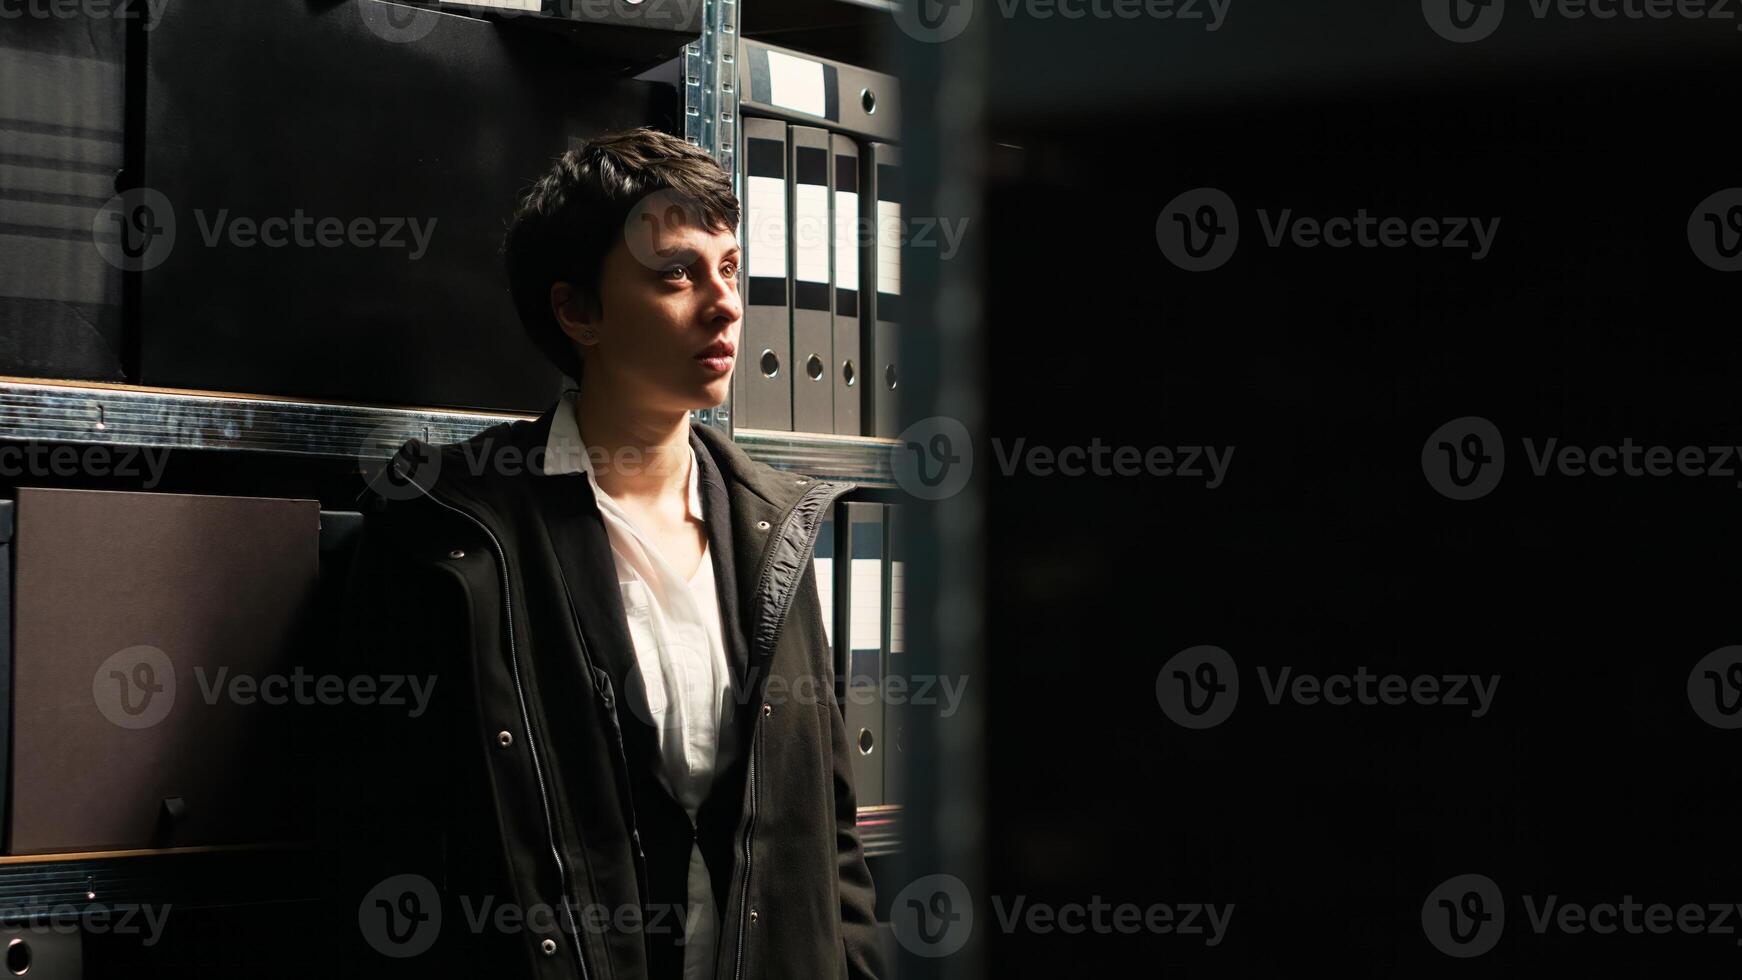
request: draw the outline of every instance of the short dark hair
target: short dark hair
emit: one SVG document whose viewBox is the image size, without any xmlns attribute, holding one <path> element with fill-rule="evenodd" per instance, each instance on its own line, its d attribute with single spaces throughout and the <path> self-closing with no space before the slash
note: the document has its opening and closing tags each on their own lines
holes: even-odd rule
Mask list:
<svg viewBox="0 0 1742 980">
<path fill-rule="evenodd" d="M 594 313 L 600 311 L 600 280 L 605 257 L 621 237 L 632 210 L 650 194 L 668 190 L 682 196 L 713 232 L 737 229 L 741 210 L 729 175 L 706 151 L 673 135 L 644 127 L 597 136 L 562 154 L 550 172 L 533 184 L 522 196 L 503 243 L 511 294 L 523 325 L 534 344 L 569 377 L 580 379 L 581 357 L 550 311 L 550 286 L 559 280 L 571 284 Z"/>
</svg>

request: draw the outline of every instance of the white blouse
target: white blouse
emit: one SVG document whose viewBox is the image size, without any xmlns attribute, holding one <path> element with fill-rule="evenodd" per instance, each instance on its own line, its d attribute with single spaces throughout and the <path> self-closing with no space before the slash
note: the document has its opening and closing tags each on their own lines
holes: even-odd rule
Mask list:
<svg viewBox="0 0 1742 980">
<path fill-rule="evenodd" d="M 623 702 L 656 728 L 661 782 L 694 821 L 699 807 L 709 794 L 716 773 L 730 767 L 738 748 L 732 713 L 736 702 L 735 681 L 724 643 L 710 548 L 706 547 L 694 573 L 686 578 L 673 568 L 650 540 L 637 529 L 619 504 L 600 488 L 579 433 L 574 411 L 576 389 L 564 392 L 547 439 L 544 472 L 550 476 L 584 471 L 589 480 L 613 551 L 622 602 L 638 665 L 641 689 L 624 692 Z M 705 980 L 713 975 L 720 918 L 699 843 L 691 846 L 684 965 L 684 980 Z M 696 520 L 704 520 L 699 491 L 699 474 L 693 447 L 689 447 L 687 513 Z"/>
</svg>

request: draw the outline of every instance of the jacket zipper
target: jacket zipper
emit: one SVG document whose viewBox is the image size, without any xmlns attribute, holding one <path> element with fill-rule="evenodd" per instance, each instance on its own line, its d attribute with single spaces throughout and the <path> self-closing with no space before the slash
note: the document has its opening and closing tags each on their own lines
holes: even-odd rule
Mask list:
<svg viewBox="0 0 1742 980">
<path fill-rule="evenodd" d="M 740 917 L 738 925 L 734 973 L 735 980 L 743 980 L 744 941 L 749 905 L 749 888 L 753 855 L 753 836 L 759 808 L 759 794 L 757 780 L 757 763 L 763 730 L 757 720 L 750 748 L 747 775 L 750 803 L 750 812 L 743 839 L 744 870 L 740 886 Z M 779 532 L 783 538 L 790 532 L 789 523 L 809 499 L 824 497 L 838 497 L 855 488 L 853 484 L 820 483 L 804 494 L 782 518 Z M 760 599 L 767 586 L 778 541 L 768 549 L 757 583 L 755 595 Z M 767 632 L 770 642 L 777 636 L 796 593 L 796 589 L 778 611 L 771 630 Z M 814 540 L 818 521 L 804 528 L 806 540 Z M 752 719 L 760 719 L 760 712 L 752 712 Z"/>
<path fill-rule="evenodd" d="M 624 774 L 620 787 L 628 814 L 628 821 L 632 834 L 631 842 L 634 849 L 638 894 L 645 897 L 648 889 L 648 875 L 635 812 L 633 790 L 627 775 L 629 767 L 620 721 L 616 713 L 613 694 L 606 694 L 602 699 L 613 734 L 620 774 Z M 595 675 L 595 685 L 602 681 L 607 691 L 610 680 L 605 672 L 595 668 L 577 618 L 575 624 L 577 637 L 580 643 L 583 660 Z M 572 601 L 570 616 L 574 616 Z"/>
<path fill-rule="evenodd" d="M 575 958 L 583 980 L 589 977 L 582 949 L 583 938 L 574 919 L 572 903 L 567 892 L 567 873 L 558 839 L 542 762 L 539 755 L 522 682 L 513 622 L 511 592 L 506 561 L 500 541 L 495 534 L 484 522 L 465 510 L 443 501 L 426 488 L 425 496 L 444 508 L 469 520 L 485 533 L 490 541 L 502 583 L 502 595 L 509 642 L 510 661 L 521 718 L 527 733 L 527 743 L 537 782 L 549 846 L 557 870 L 563 910 L 575 942 Z"/>
</svg>

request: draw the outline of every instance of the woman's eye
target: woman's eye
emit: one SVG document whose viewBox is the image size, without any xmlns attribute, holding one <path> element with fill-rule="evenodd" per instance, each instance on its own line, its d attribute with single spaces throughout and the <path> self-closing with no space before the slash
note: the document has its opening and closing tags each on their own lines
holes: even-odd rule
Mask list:
<svg viewBox="0 0 1742 980">
<path fill-rule="evenodd" d="M 737 278 L 738 268 L 735 264 L 729 263 L 722 267 L 722 277 L 730 280 Z"/>
<path fill-rule="evenodd" d="M 672 281 L 681 281 L 682 278 L 686 278 L 688 274 L 687 268 L 682 266 L 673 266 L 662 271 L 664 276 Z"/>
</svg>

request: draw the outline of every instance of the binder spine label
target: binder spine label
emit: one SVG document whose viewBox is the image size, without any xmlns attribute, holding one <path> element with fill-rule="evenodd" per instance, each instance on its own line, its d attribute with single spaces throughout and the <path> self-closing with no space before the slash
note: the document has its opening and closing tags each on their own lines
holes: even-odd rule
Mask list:
<svg viewBox="0 0 1742 980">
<path fill-rule="evenodd" d="M 855 318 L 858 314 L 859 265 L 860 261 L 858 228 L 859 212 L 857 162 L 853 157 L 841 156 L 836 159 L 835 190 L 836 309 L 839 315 Z"/>
<path fill-rule="evenodd" d="M 839 71 L 835 66 L 759 46 L 749 48 L 750 101 L 835 122 L 840 122 L 839 91 Z"/>
<path fill-rule="evenodd" d="M 768 102 L 781 107 L 821 117 L 826 116 L 826 83 L 824 67 L 821 63 L 770 50 L 767 54 L 770 86 Z"/>
<path fill-rule="evenodd" d="M 796 253 L 794 304 L 803 309 L 828 311 L 829 256 L 830 238 L 827 175 L 827 150 L 800 146 L 795 153 L 797 182 L 795 186 L 794 231 Z"/>
<path fill-rule="evenodd" d="M 899 196 L 899 176 L 896 167 L 880 164 L 877 168 L 878 190 L 876 239 L 877 280 L 876 287 L 879 294 L 878 319 L 892 322 L 899 319 L 897 298 L 901 291 L 901 249 L 902 207 Z"/>
<path fill-rule="evenodd" d="M 758 306 L 785 306 L 787 274 L 786 197 L 783 147 L 777 140 L 747 139 L 746 205 L 744 218 L 747 224 L 744 239 L 747 245 L 748 304 Z"/>
</svg>

